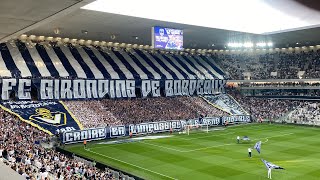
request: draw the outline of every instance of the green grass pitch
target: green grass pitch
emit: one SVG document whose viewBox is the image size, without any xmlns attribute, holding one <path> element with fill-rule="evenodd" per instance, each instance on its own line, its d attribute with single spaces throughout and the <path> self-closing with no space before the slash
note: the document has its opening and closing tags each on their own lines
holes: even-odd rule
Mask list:
<svg viewBox="0 0 320 180">
<path fill-rule="evenodd" d="M 262 158 L 286 169 L 284 170 L 272 170 L 272 179 L 309 180 L 315 179 L 320 179 L 320 128 L 289 125 L 265 124 L 250 124 L 252 125 L 230 126 L 225 129 L 217 131 L 201 132 L 193 132 L 188 135 L 175 133 L 170 137 L 160 139 L 146 140 L 120 144 L 100 144 L 93 142 L 88 144 L 88 150 L 84 150 L 82 144 L 79 144 L 66 146 L 66 149 L 75 153 L 135 175 L 142 178 L 155 180 L 160 179 L 202 179 L 206 180 L 210 179 L 251 180 L 267 179 L 267 170 L 260 159 Z M 247 151 L 248 147 L 253 147 L 255 143 L 260 140 L 262 141 L 261 152 L 260 156 L 253 148 L 253 157 L 249 159 Z M 251 142 L 237 144 L 236 139 L 238 135 L 242 137 L 246 135 L 251 138 Z M 155 134 L 158 135 L 170 135 L 168 134 Z"/>
</svg>

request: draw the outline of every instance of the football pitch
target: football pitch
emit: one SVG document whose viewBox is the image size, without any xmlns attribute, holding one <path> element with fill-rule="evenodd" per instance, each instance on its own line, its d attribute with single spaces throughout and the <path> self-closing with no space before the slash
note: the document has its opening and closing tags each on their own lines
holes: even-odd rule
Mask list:
<svg viewBox="0 0 320 180">
<path fill-rule="evenodd" d="M 135 175 L 142 178 L 151 180 L 164 179 L 201 179 L 205 180 L 212 179 L 218 179 L 243 180 L 250 179 L 254 180 L 261 179 L 267 179 L 267 170 L 261 160 L 261 158 L 273 163 L 286 169 L 284 170 L 272 170 L 272 179 L 286 179 L 305 180 L 320 179 L 320 128 L 290 125 L 270 124 L 249 124 L 251 125 L 230 126 L 226 128 L 213 128 L 209 132 L 197 131 L 191 132 L 190 135 L 177 133 L 169 134 L 155 134 L 153 138 L 144 140 L 132 138 L 130 142 L 122 143 L 114 143 L 106 141 L 102 141 L 89 143 L 87 149 L 84 149 L 82 144 L 68 145 L 66 149 L 77 154 L 107 165 Z M 253 148 L 253 158 L 248 158 L 248 148 L 253 146 L 258 141 L 262 141 L 261 150 L 261 155 Z M 239 135 L 240 137 L 247 136 L 252 140 L 249 142 L 242 142 L 238 145 L 235 138 Z"/>
</svg>

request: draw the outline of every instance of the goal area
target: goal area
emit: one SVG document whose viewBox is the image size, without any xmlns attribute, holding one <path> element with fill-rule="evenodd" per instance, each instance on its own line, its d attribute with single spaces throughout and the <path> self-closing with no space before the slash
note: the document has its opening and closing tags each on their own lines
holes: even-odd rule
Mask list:
<svg viewBox="0 0 320 180">
<path fill-rule="evenodd" d="M 209 125 L 205 124 L 199 124 L 195 125 L 187 125 L 185 126 L 183 131 L 181 132 L 188 135 L 192 133 L 200 133 L 198 132 L 202 133 L 200 132 L 208 133 L 209 131 Z"/>
</svg>

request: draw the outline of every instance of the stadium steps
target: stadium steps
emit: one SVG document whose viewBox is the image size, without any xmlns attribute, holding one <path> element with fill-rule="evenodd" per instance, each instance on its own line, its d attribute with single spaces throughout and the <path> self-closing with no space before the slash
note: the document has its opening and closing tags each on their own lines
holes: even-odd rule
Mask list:
<svg viewBox="0 0 320 180">
<path fill-rule="evenodd" d="M 241 115 L 246 114 L 244 115 L 249 115 L 249 113 L 243 109 L 243 107 L 231 96 L 227 94 L 220 94 L 216 95 L 212 95 L 200 96 L 201 97 L 208 103 L 213 106 L 221 110 L 226 112 L 231 115 Z M 238 109 L 236 109 L 228 104 L 228 103 L 223 100 L 225 98 L 226 98 L 238 107 Z M 214 101 L 213 99 L 217 98 L 215 97 L 218 97 L 218 101 Z M 223 97 L 219 99 L 218 95 L 219 96 L 223 96 Z"/>
<path fill-rule="evenodd" d="M 221 107 L 213 103 L 212 103 L 206 98 L 202 96 L 198 96 L 200 97 L 206 102 L 210 105 L 213 106 L 213 107 L 225 112 L 229 114 L 230 114 L 230 113 L 226 111 Z"/>
</svg>

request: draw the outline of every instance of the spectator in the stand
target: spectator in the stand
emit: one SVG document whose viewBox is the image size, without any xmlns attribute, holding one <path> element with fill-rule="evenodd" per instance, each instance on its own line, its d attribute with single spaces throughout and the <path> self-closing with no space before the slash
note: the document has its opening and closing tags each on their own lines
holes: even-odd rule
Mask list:
<svg viewBox="0 0 320 180">
<path fill-rule="evenodd" d="M 70 101 L 64 102 L 86 128 L 111 125 L 130 124 L 145 122 L 150 122 L 170 120 L 193 119 L 202 116 L 222 116 L 228 114 L 210 105 L 201 98 L 199 97 L 177 97 L 171 98 L 160 97 L 156 98 L 134 99 L 122 99 L 118 100 L 108 99 L 104 99 L 100 101 Z"/>
<path fill-rule="evenodd" d="M 304 101 L 292 100 L 270 99 L 262 98 L 248 97 L 244 97 L 235 91 L 232 92 L 233 96 L 242 106 L 245 109 L 250 113 L 253 118 L 259 121 L 266 120 L 273 121 L 278 119 L 287 115 L 290 122 L 294 122 L 293 121 L 305 124 L 310 124 L 314 125 L 316 123 L 320 123 L 320 112 L 319 114 L 320 107 L 320 103 Z"/>
<path fill-rule="evenodd" d="M 35 144 L 36 141 L 42 142 L 43 140 L 47 141 L 51 137 L 38 129 L 32 127 L 13 116 L 2 110 L 0 110 L 0 158 L 8 164 L 15 171 L 27 179 L 55 179 L 59 180 L 66 179 L 82 179 L 86 176 L 86 179 L 102 179 L 111 180 L 115 179 L 111 173 L 107 171 L 97 169 L 72 158 L 69 158 L 62 154 L 51 149 L 44 149 L 39 143 Z M 90 172 L 90 174 L 86 174 L 86 172 Z"/>
<path fill-rule="evenodd" d="M 243 79 L 245 78 L 243 74 L 244 72 L 248 72 L 252 75 L 250 79 L 283 79 L 314 78 L 320 78 L 320 50 L 315 51 L 305 52 L 304 51 L 298 52 L 283 52 L 267 53 L 260 55 L 244 53 L 242 54 L 216 54 L 211 57 L 224 69 L 231 79 Z M 298 76 L 298 71 L 306 71 L 302 76 Z M 277 76 L 272 76 L 270 72 L 276 72 Z"/>
</svg>

